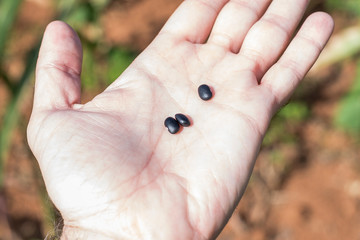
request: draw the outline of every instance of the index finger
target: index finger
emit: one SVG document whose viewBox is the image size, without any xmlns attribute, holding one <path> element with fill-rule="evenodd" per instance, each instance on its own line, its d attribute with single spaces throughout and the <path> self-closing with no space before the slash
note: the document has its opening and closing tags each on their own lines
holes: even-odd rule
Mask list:
<svg viewBox="0 0 360 240">
<path fill-rule="evenodd" d="M 169 19 L 163 28 L 160 33 L 168 33 L 172 34 L 175 38 L 181 40 L 186 40 L 195 43 L 201 43 L 205 42 L 209 35 L 216 18 L 218 14 L 222 8 L 229 0 L 186 0 L 181 4 Z"/>
</svg>

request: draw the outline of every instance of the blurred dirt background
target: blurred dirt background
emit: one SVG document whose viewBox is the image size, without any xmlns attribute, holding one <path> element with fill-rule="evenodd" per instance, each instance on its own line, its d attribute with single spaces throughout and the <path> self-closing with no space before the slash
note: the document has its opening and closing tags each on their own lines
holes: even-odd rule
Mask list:
<svg viewBox="0 0 360 240">
<path fill-rule="evenodd" d="M 360 121 L 359 114 L 353 116 L 356 107 L 349 110 L 350 122 L 355 125 L 355 129 L 347 126 L 339 115 L 345 112 L 344 105 L 350 94 L 355 92 L 354 85 L 360 77 L 359 48 L 356 44 L 360 30 L 360 17 L 356 14 L 329 4 L 326 0 L 311 1 L 308 13 L 318 10 L 330 11 L 337 23 L 334 36 L 318 65 L 314 68 L 304 81 L 289 104 L 274 119 L 264 142 L 248 187 L 237 209 L 218 239 L 223 240 L 247 239 L 260 240 L 290 240 L 301 239 L 334 240 L 343 239 L 360 240 L 360 190 L 359 135 L 356 131 Z M 30 50 L 35 49 L 47 24 L 52 20 L 61 18 L 66 20 L 77 29 L 84 44 L 84 101 L 98 93 L 140 52 L 150 43 L 170 15 L 182 1 L 178 0 L 155 0 L 79 1 L 78 11 L 66 13 L 67 8 L 58 4 L 63 1 L 37 0 L 25 0 L 21 3 L 9 36 L 1 63 L 0 86 L 0 117 L 1 131 L 5 131 L 6 116 L 14 93 L 10 91 L 5 77 L 16 84 L 29 63 L 25 61 Z M 16 124 L 8 138 L 9 144 L 4 155 L 0 169 L 4 176 L 0 192 L 0 240 L 43 239 L 55 229 L 57 214 L 47 196 L 37 163 L 28 147 L 26 140 L 26 127 L 31 111 L 33 83 L 34 81 L 32 73 L 19 98 L 18 117 L 14 120 Z M 94 71 L 99 80 L 91 78 L 94 74 L 86 69 L 85 64 L 90 66 L 99 65 Z M 355 49 L 347 52 L 346 47 L 355 44 Z M 360 101 L 359 93 L 353 105 Z M 109 73 L 102 73 L 103 65 Z M 350 3 L 360 4 L 358 0 L 350 1 Z"/>
</svg>

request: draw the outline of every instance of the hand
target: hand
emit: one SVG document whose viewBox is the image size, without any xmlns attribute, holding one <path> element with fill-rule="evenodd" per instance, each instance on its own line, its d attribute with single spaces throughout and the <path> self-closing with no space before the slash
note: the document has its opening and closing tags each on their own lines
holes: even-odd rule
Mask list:
<svg viewBox="0 0 360 240">
<path fill-rule="evenodd" d="M 63 239 L 214 239 L 228 220 L 241 197 L 249 179 L 261 142 L 272 116 L 286 101 L 320 54 L 333 29 L 333 20 L 326 13 L 316 13 L 308 17 L 292 41 L 291 37 L 305 10 L 308 0 L 186 0 L 174 13 L 153 42 L 112 85 L 88 103 L 80 105 L 80 78 L 82 59 L 81 44 L 74 31 L 63 22 L 53 22 L 47 27 L 38 59 L 33 112 L 28 128 L 28 140 L 32 150 L 39 163 L 49 195 L 64 218 Z M 166 118 L 180 112 L 190 116 L 193 125 L 172 136 L 162 124 Z M 214 89 L 214 97 L 206 102 L 198 98 L 197 87 L 205 82 Z"/>
</svg>

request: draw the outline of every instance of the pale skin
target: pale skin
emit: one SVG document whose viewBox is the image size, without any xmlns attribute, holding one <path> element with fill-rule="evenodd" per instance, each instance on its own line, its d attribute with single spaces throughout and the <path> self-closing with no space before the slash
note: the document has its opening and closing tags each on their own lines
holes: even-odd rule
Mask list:
<svg viewBox="0 0 360 240">
<path fill-rule="evenodd" d="M 320 12 L 310 15 L 293 38 L 295 30 L 301 19 L 309 0 L 186 0 L 178 8 L 155 39 L 149 46 L 114 83 L 88 103 L 82 104 L 80 100 L 80 78 L 82 59 L 81 44 L 75 32 L 66 24 L 58 21 L 50 23 L 45 32 L 37 64 L 33 111 L 28 128 L 28 138 L 29 144 L 40 166 L 49 195 L 63 216 L 65 225 L 61 239 L 215 239 L 233 212 L 244 192 L 264 136 L 272 116 L 284 104 L 316 60 L 331 34 L 333 29 L 333 21 L 328 14 Z M 191 118 L 192 125 L 173 135 L 163 126 L 164 119 L 177 113 L 183 113 Z M 208 84 L 214 90 L 214 98 L 205 102 L 198 97 L 197 87 L 203 83 Z"/>
</svg>

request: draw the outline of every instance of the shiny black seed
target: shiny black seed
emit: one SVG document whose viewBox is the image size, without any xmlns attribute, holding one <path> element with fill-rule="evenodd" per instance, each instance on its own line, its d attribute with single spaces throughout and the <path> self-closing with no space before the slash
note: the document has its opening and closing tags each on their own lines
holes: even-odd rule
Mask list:
<svg viewBox="0 0 360 240">
<path fill-rule="evenodd" d="M 190 120 L 183 114 L 179 114 L 181 113 L 175 115 L 175 119 L 177 120 L 179 124 L 185 127 L 191 126 L 190 125 Z"/>
<path fill-rule="evenodd" d="M 178 122 L 173 118 L 172 117 L 168 117 L 164 122 L 164 124 L 168 129 L 168 131 L 172 134 L 174 134 L 178 132 L 180 128 L 180 126 Z"/>
<path fill-rule="evenodd" d="M 206 101 L 212 98 L 212 94 L 211 90 L 209 86 L 205 84 L 201 85 L 200 85 L 198 89 L 198 93 L 201 99 Z"/>
</svg>

